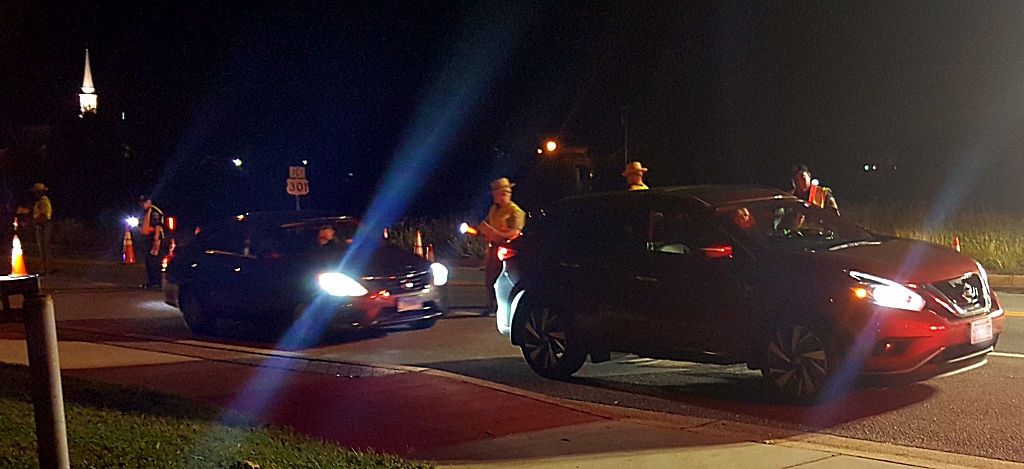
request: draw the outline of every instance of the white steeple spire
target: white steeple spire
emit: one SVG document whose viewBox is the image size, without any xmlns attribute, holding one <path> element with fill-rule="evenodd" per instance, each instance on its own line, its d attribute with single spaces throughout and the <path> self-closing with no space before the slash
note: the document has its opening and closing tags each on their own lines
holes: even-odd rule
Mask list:
<svg viewBox="0 0 1024 469">
<path fill-rule="evenodd" d="M 94 94 L 95 90 L 93 83 L 89 58 L 88 49 L 86 49 L 84 74 L 80 97 L 80 117 L 84 117 L 87 113 L 95 114 L 97 106 L 97 96 Z"/>
<path fill-rule="evenodd" d="M 95 91 L 92 79 L 89 57 L 88 49 L 86 49 L 85 54 L 85 64 L 83 81 L 82 88 L 82 92 L 87 94 L 91 94 Z"/>
</svg>

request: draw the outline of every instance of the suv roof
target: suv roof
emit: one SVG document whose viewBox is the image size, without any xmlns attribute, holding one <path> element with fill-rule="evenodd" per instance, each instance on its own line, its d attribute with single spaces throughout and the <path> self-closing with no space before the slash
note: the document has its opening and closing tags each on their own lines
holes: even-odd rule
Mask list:
<svg viewBox="0 0 1024 469">
<path fill-rule="evenodd" d="M 712 208 L 722 206 L 745 202 L 776 199 L 796 199 L 793 195 L 774 188 L 749 185 L 694 185 L 659 188 L 655 188 L 645 191 L 627 192 L 623 191 L 607 192 L 570 197 L 562 200 L 570 206 L 580 203 L 605 199 L 620 199 L 626 197 L 642 196 L 642 194 L 666 194 L 685 199 L 691 199 L 699 203 Z"/>
<path fill-rule="evenodd" d="M 762 200 L 794 198 L 794 196 L 778 189 L 762 186 L 740 185 L 695 185 L 658 189 L 658 191 L 682 197 L 690 197 L 710 207 L 715 207 L 737 203 Z"/>
</svg>

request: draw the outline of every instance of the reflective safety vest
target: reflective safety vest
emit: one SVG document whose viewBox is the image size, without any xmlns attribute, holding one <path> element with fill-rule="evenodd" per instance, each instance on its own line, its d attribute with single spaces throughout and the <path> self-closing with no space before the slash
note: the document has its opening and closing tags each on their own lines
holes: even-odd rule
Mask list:
<svg viewBox="0 0 1024 469">
<path fill-rule="evenodd" d="M 808 191 L 808 202 L 813 205 L 817 206 L 820 208 L 825 208 L 826 201 L 831 191 L 828 187 L 819 186 L 819 185 L 813 182 Z"/>
</svg>

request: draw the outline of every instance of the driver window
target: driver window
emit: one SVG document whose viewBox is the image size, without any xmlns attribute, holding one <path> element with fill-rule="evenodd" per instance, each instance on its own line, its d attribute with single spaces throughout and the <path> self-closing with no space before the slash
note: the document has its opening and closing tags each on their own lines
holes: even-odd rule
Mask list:
<svg viewBox="0 0 1024 469">
<path fill-rule="evenodd" d="M 689 236 L 687 236 L 690 230 L 688 217 L 678 211 L 669 211 L 665 213 L 653 209 L 649 214 L 649 231 L 648 250 L 676 254 L 691 254 L 691 248 L 687 243 Z"/>
</svg>

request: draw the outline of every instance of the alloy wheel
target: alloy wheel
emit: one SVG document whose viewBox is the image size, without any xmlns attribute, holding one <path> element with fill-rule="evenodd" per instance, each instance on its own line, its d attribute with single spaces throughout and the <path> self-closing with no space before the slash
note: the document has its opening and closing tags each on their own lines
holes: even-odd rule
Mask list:
<svg viewBox="0 0 1024 469">
<path fill-rule="evenodd" d="M 824 341 L 810 329 L 799 325 L 792 325 L 776 330 L 768 342 L 768 363 L 764 374 L 769 383 L 787 397 L 799 401 L 808 401 L 820 394 L 830 375 L 828 356 Z"/>
<path fill-rule="evenodd" d="M 525 325 L 525 333 L 523 347 L 524 354 L 531 364 L 540 369 L 553 370 L 560 364 L 565 357 L 567 350 L 567 335 L 560 318 L 552 312 L 550 308 L 541 308 L 529 315 L 528 321 Z"/>
</svg>

